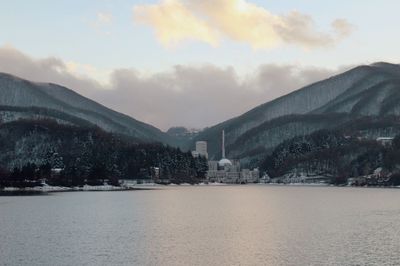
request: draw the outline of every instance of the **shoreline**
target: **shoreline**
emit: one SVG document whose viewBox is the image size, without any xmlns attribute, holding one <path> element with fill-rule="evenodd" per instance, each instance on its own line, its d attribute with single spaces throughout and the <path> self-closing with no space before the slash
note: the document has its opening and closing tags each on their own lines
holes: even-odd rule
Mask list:
<svg viewBox="0 0 400 266">
<path fill-rule="evenodd" d="M 53 186 L 43 185 L 45 186 L 27 187 L 23 188 L 13 187 L 8 187 L 0 188 L 0 193 L 28 193 L 26 194 L 33 193 L 44 193 L 67 192 L 94 192 L 121 191 L 144 190 L 151 190 L 159 188 L 157 187 L 153 187 L 154 185 L 146 185 L 140 186 L 142 185 L 130 186 L 110 186 L 112 185 L 93 186 L 85 185 L 81 187 L 71 187 Z"/>
<path fill-rule="evenodd" d="M 400 186 L 360 186 L 338 185 L 319 183 L 291 183 L 287 184 L 277 183 L 259 183 L 237 184 L 213 183 L 204 184 L 206 183 L 192 184 L 175 184 L 161 185 L 153 183 L 148 183 L 150 184 L 123 186 L 113 186 L 109 185 L 97 186 L 91 186 L 87 185 L 80 187 L 71 187 L 49 186 L 48 185 L 26 188 L 8 187 L 0 188 L 0 196 L 16 194 L 17 195 L 41 194 L 65 192 L 109 192 L 124 191 L 147 190 L 154 190 L 161 189 L 165 187 L 172 187 L 203 186 L 234 186 L 255 185 L 260 186 L 283 187 L 327 187 L 350 188 L 373 188 L 400 189 Z"/>
</svg>

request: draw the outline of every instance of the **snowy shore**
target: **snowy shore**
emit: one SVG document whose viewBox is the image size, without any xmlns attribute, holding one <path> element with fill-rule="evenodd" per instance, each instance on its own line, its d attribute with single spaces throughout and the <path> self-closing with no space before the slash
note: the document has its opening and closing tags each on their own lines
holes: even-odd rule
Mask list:
<svg viewBox="0 0 400 266">
<path fill-rule="evenodd" d="M 55 192 L 90 191 L 116 191 L 139 190 L 143 190 L 152 189 L 156 188 L 154 184 L 148 184 L 144 185 L 135 185 L 133 186 L 129 185 L 113 186 L 109 185 L 93 186 L 86 185 L 79 187 L 73 187 L 51 186 L 47 185 L 32 187 L 21 188 L 15 187 L 10 187 L 0 188 L 0 192 L 39 192 L 46 193 Z"/>
<path fill-rule="evenodd" d="M 237 186 L 235 185 L 242 186 L 241 184 L 210 183 L 202 183 L 193 185 L 189 184 L 184 184 L 176 185 L 178 184 L 161 185 L 153 183 L 149 183 L 145 184 L 125 185 L 117 186 L 105 185 L 97 186 L 93 186 L 85 185 L 81 187 L 71 187 L 51 186 L 47 185 L 32 187 L 22 188 L 14 187 L 10 187 L 0 188 L 0 193 L 12 194 L 15 193 L 28 193 L 26 194 L 35 193 L 33 194 L 40 193 L 67 192 L 80 192 L 111 191 L 118 191 L 141 190 L 146 190 L 161 189 L 166 187 L 183 186 Z M 249 185 L 274 186 L 301 186 L 318 187 L 322 187 L 335 186 L 335 185 L 324 183 L 290 183 L 286 184 L 282 183 L 255 183 L 253 184 L 246 184 Z M 388 186 L 389 187 L 377 186 L 363 186 L 370 188 L 400 188 L 400 187 Z M 339 186 L 340 187 L 353 187 L 349 185 Z"/>
</svg>

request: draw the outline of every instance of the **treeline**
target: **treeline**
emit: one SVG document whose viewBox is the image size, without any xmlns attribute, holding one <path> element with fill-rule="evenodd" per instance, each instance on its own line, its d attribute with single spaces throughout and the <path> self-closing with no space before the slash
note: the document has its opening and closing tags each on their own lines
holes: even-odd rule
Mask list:
<svg viewBox="0 0 400 266">
<path fill-rule="evenodd" d="M 205 158 L 193 158 L 190 152 L 183 152 L 179 149 L 156 143 L 139 143 L 131 139 L 107 133 L 97 128 L 87 128 L 62 125 L 50 120 L 33 121 L 29 120 L 23 120 L 0 125 L 0 164 L 1 168 L 0 175 L 0 186 L 8 186 L 12 183 L 16 186 L 24 186 L 37 185 L 37 182 L 45 180 L 49 185 L 80 186 L 85 184 L 96 185 L 105 183 L 117 185 L 119 179 L 154 179 L 164 182 L 183 183 L 181 182 L 197 183 L 204 179 L 208 166 Z"/>
<path fill-rule="evenodd" d="M 88 127 L 94 126 L 93 124 L 85 120 L 54 109 L 47 108 L 41 107 L 29 106 L 25 107 L 21 106 L 10 106 L 0 105 L 0 112 L 10 112 L 15 114 L 19 114 L 21 116 L 32 117 L 36 116 L 47 117 L 51 117 L 54 119 L 58 119 L 67 123 L 70 123 L 74 125 Z M 3 121 L 0 121 L 0 125 L 1 123 Z"/>
<path fill-rule="evenodd" d="M 379 177 L 384 179 L 386 185 L 397 185 L 400 171 L 400 136 L 397 136 L 393 141 L 392 145 L 383 145 L 374 140 L 361 139 L 356 137 L 346 136 L 340 131 L 321 130 L 309 135 L 300 137 L 296 137 L 281 144 L 269 155 L 265 158 L 261 164 L 261 168 L 268 173 L 270 177 L 274 178 L 293 173 L 300 173 L 311 176 L 315 175 L 330 176 L 332 184 L 346 184 L 349 178 L 372 175 L 376 169 L 381 168 Z"/>
</svg>

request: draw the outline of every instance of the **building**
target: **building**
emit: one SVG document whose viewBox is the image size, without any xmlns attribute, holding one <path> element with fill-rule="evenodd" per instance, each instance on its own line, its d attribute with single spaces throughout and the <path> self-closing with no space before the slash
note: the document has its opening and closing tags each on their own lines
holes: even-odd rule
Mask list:
<svg viewBox="0 0 400 266">
<path fill-rule="evenodd" d="M 197 141 L 196 144 L 196 153 L 197 151 L 199 155 L 204 157 L 208 159 L 207 142 L 205 141 Z"/>
<path fill-rule="evenodd" d="M 270 176 L 266 173 L 260 178 L 259 179 L 259 183 L 270 183 L 271 181 L 271 180 Z"/>
<path fill-rule="evenodd" d="M 152 167 L 150 168 L 151 178 L 154 180 L 159 180 L 160 178 L 160 168 L 158 167 Z"/>
<path fill-rule="evenodd" d="M 208 169 L 211 171 L 217 171 L 218 169 L 218 161 L 208 161 Z"/>
<path fill-rule="evenodd" d="M 191 153 L 194 158 L 198 158 L 200 154 L 196 151 L 194 150 L 195 151 L 191 151 Z"/>
<path fill-rule="evenodd" d="M 207 178 L 209 182 L 213 182 L 233 184 L 254 183 L 259 183 L 259 173 L 258 169 L 251 170 L 247 169 L 241 169 L 241 165 L 239 160 L 233 160 L 226 158 L 225 149 L 225 134 L 222 130 L 222 143 L 221 147 L 222 153 L 222 158 L 218 161 L 208 161 L 208 165 L 209 169 L 207 173 Z"/>
<path fill-rule="evenodd" d="M 208 159 L 207 142 L 205 141 L 197 141 L 195 145 L 195 149 L 196 150 L 192 151 L 192 155 L 194 158 L 198 158 L 199 156 L 206 157 L 204 158 Z"/>
<path fill-rule="evenodd" d="M 260 181 L 260 174 L 258 168 L 256 168 L 252 170 L 248 169 L 242 169 L 241 172 L 241 178 L 240 176 L 241 183 L 259 183 Z"/>
<path fill-rule="evenodd" d="M 392 137 L 379 137 L 375 140 L 379 143 L 384 146 L 391 146 L 393 142 L 394 138 Z"/>
</svg>

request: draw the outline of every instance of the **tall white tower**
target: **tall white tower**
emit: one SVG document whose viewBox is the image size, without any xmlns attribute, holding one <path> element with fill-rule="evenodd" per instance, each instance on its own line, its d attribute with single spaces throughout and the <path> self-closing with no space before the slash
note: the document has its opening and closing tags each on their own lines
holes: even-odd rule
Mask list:
<svg viewBox="0 0 400 266">
<path fill-rule="evenodd" d="M 225 166 L 230 166 L 232 165 L 231 161 L 226 158 L 225 149 L 225 133 L 223 129 L 222 134 L 222 157 L 220 161 L 218 163 L 219 167 L 225 168 Z"/>
<path fill-rule="evenodd" d="M 222 159 L 226 158 L 225 157 L 225 133 L 223 129 L 222 134 Z"/>
</svg>

